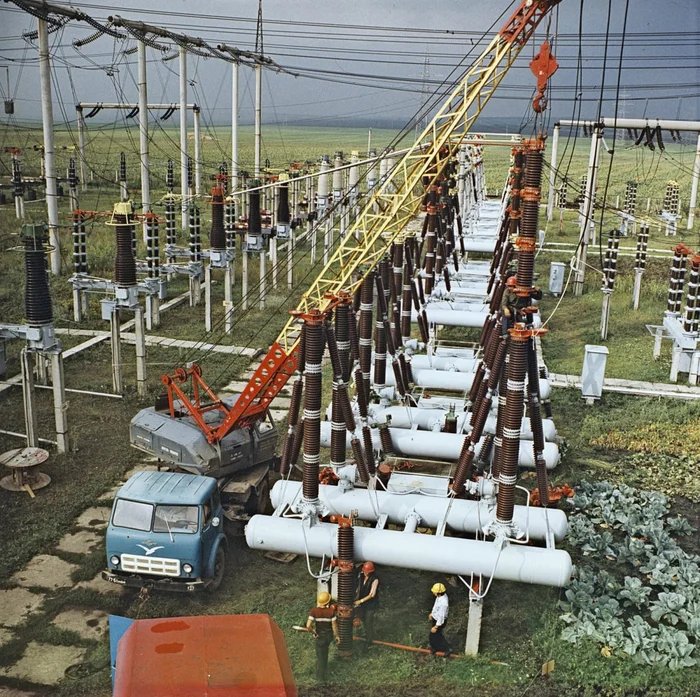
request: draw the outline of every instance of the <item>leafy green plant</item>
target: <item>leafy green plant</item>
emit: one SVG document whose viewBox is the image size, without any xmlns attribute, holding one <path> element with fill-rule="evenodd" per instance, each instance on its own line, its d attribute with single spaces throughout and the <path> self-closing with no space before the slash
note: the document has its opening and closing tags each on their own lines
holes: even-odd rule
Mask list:
<svg viewBox="0 0 700 697">
<path fill-rule="evenodd" d="M 665 620 L 669 622 L 675 626 L 681 618 L 680 612 L 686 602 L 686 598 L 682 595 L 677 593 L 663 592 L 658 594 L 658 599 L 650 603 L 651 617 L 656 621 Z"/>
<path fill-rule="evenodd" d="M 648 602 L 648 598 L 652 591 L 650 587 L 644 585 L 640 579 L 635 577 L 625 576 L 624 581 L 624 588 L 618 593 L 618 598 L 622 599 L 624 606 L 635 606 L 638 608 L 645 606 Z"/>
</svg>

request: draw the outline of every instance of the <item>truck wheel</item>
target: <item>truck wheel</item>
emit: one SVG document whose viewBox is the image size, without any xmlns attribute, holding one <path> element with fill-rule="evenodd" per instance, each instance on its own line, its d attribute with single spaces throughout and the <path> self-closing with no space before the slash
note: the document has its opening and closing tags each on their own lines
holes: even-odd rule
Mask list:
<svg viewBox="0 0 700 697">
<path fill-rule="evenodd" d="M 256 513 L 261 514 L 267 514 L 271 512 L 272 506 L 270 496 L 270 491 L 269 478 L 266 476 L 257 488 L 256 505 Z"/>
<path fill-rule="evenodd" d="M 218 590 L 223 580 L 225 574 L 226 558 L 226 553 L 224 545 L 220 544 L 215 555 L 213 575 L 210 582 L 206 587 L 207 591 L 214 592 Z"/>
</svg>

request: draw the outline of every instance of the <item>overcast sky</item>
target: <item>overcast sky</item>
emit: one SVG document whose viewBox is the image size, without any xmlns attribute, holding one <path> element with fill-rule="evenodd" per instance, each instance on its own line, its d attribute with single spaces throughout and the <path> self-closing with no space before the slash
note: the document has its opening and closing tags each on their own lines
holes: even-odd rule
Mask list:
<svg viewBox="0 0 700 697">
<path fill-rule="evenodd" d="M 473 48 L 471 43 L 495 23 L 498 29 L 516 4 L 503 0 L 446 0 L 432 5 L 416 0 L 331 2 L 316 0 L 263 0 L 265 54 L 284 67 L 302 69 L 304 78 L 267 72 L 264 84 L 264 122 L 317 124 L 333 117 L 341 124 L 348 118 L 409 120 L 425 98 Z M 630 0 L 621 84 L 620 116 L 697 119 L 700 90 L 700 2 L 695 0 Z M 71 43 L 92 33 L 91 26 L 74 22 L 50 35 L 55 71 L 54 93 L 56 122 L 75 119 L 74 101 L 136 101 L 136 55 L 125 56 L 123 50 L 136 44 L 104 36 L 77 51 Z M 127 0 L 118 4 L 96 0 L 73 4 L 101 21 L 113 13 L 204 38 L 212 45 L 222 41 L 250 51 L 254 45 L 258 0 L 175 0 L 150 2 L 158 11 L 143 11 L 143 1 Z M 9 3 L 0 4 L 0 63 L 10 66 L 10 89 L 16 101 L 16 119 L 40 119 L 36 44 L 24 42 L 21 33 L 36 28 L 36 20 Z M 558 14 L 553 14 L 549 32 L 561 34 L 555 51 L 562 67 L 552 80 L 553 117 L 571 118 L 576 86 L 580 0 L 562 0 Z M 604 40 L 609 0 L 585 0 L 583 10 L 582 116 L 591 118 L 597 114 L 603 71 Z M 188 74 L 193 83 L 189 100 L 201 104 L 206 121 L 230 124 L 231 67 L 222 61 L 191 56 Z M 525 49 L 487 109 L 488 116 L 522 117 L 527 111 L 535 81 L 527 65 L 546 34 L 544 21 L 532 43 Z M 613 116 L 625 1 L 613 0 L 602 115 Z M 148 48 L 149 102 L 178 101 L 178 60 L 163 62 L 159 52 Z M 252 71 L 241 67 L 241 122 L 252 122 Z M 371 25 L 375 30 L 352 29 L 346 25 Z M 202 13 L 201 19 L 176 14 Z M 310 22 L 336 25 L 325 27 L 304 24 Z M 3 95 L 8 89 L 2 74 Z M 273 21 L 286 20 L 294 24 L 280 24 Z"/>
</svg>

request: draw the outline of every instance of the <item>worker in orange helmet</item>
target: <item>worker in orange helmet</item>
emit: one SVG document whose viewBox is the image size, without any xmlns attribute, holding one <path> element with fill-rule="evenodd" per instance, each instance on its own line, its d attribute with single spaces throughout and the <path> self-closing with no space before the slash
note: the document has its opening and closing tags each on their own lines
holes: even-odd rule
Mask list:
<svg viewBox="0 0 700 697">
<path fill-rule="evenodd" d="M 356 617 L 360 618 L 364 627 L 365 637 L 366 641 L 365 648 L 369 648 L 374 637 L 375 617 L 379 604 L 379 579 L 376 573 L 375 566 L 371 561 L 367 561 L 362 566 L 357 579 L 356 590 L 356 599 L 354 604 Z"/>
<path fill-rule="evenodd" d="M 327 680 L 328 650 L 333 639 L 339 644 L 339 637 L 336 616 L 336 606 L 331 604 L 332 596 L 326 591 L 320 591 L 317 596 L 317 605 L 310 611 L 305 628 L 313 633 L 315 640 L 316 666 L 316 679 L 324 684 Z"/>
<path fill-rule="evenodd" d="M 507 335 L 508 329 L 512 327 L 514 323 L 524 321 L 522 313 L 525 308 L 531 306 L 534 300 L 540 300 L 542 297 L 542 290 L 538 287 L 534 287 L 528 295 L 523 296 L 516 293 L 517 282 L 516 275 L 514 274 L 507 277 L 501 303 L 502 319 L 502 335 Z"/>
</svg>

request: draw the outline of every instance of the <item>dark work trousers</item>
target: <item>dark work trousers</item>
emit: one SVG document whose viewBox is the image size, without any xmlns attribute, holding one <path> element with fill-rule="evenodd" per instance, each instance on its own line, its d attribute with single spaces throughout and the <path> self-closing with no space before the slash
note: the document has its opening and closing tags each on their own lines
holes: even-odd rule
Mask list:
<svg viewBox="0 0 700 697">
<path fill-rule="evenodd" d="M 431 652 L 443 652 L 447 654 L 451 653 L 451 649 L 443 633 L 446 623 L 446 621 L 442 626 L 438 627 L 437 632 L 429 632 L 429 641 Z M 431 620 L 431 628 L 436 626 L 435 620 Z"/>
<path fill-rule="evenodd" d="M 368 648 L 375 636 L 374 627 L 375 629 L 375 623 L 376 607 L 369 603 L 367 608 L 361 605 L 357 608 L 357 614 L 362 621 L 367 646 Z"/>
<path fill-rule="evenodd" d="M 319 634 L 315 640 L 316 662 L 316 679 L 320 682 L 327 682 L 328 655 L 329 647 L 333 640 L 333 636 L 332 632 L 324 632 Z"/>
</svg>

